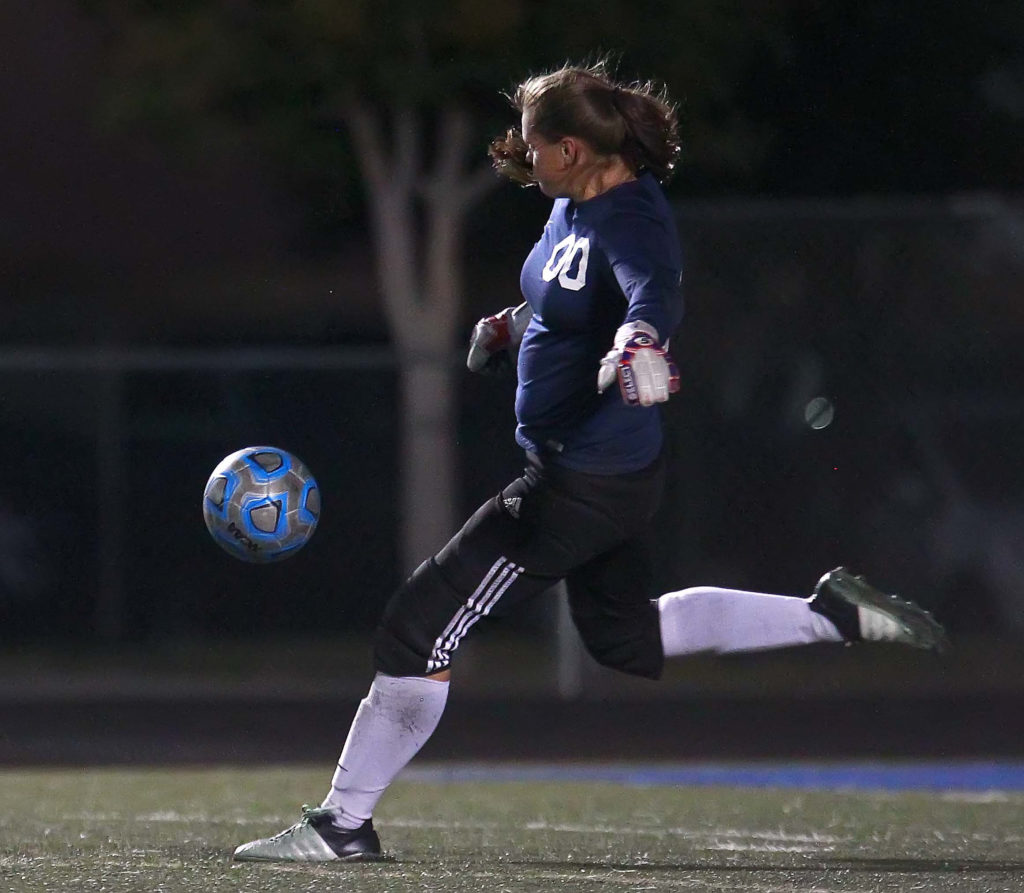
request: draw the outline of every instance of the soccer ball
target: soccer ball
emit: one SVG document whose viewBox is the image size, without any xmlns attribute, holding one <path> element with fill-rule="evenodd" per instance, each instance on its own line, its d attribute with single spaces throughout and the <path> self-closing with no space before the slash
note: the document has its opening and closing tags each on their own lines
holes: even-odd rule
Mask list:
<svg viewBox="0 0 1024 893">
<path fill-rule="evenodd" d="M 303 463 L 285 450 L 268 446 L 255 446 L 239 450 L 225 457 L 214 469 L 206 485 L 203 501 L 203 512 L 206 525 L 214 540 L 230 554 L 245 561 L 261 563 L 276 561 L 292 555 L 308 541 L 315 530 L 320 512 L 320 492 L 314 477 Z"/>
</svg>

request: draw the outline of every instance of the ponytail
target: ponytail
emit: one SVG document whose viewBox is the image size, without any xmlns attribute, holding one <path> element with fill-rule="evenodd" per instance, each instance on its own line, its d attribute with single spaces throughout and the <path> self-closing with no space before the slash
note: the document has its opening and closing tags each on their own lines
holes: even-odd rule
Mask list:
<svg viewBox="0 0 1024 893">
<path fill-rule="evenodd" d="M 673 176 L 681 151 L 676 108 L 668 99 L 664 92 L 656 92 L 652 84 L 648 83 L 641 86 L 616 87 L 613 94 L 613 103 L 624 121 L 626 133 L 619 151 L 627 165 L 635 172 L 649 170 L 660 182 L 665 183 Z"/>
<path fill-rule="evenodd" d="M 662 183 L 667 182 L 674 173 L 681 150 L 676 107 L 663 88 L 657 88 L 650 82 L 625 85 L 615 82 L 606 72 L 604 62 L 587 67 L 566 66 L 549 74 L 531 77 L 520 84 L 509 98 L 512 104 L 520 113 L 527 107 L 531 110 L 534 126 L 547 140 L 556 141 L 568 135 L 585 139 L 598 152 L 606 155 L 619 154 L 634 173 L 648 170 Z M 497 172 L 525 185 L 533 184 L 526 146 L 517 130 L 510 130 L 505 137 L 492 141 L 489 152 Z"/>
</svg>

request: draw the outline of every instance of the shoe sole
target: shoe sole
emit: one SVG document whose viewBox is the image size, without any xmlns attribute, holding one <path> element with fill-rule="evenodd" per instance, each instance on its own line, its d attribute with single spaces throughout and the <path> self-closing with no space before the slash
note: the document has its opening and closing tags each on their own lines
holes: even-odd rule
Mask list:
<svg viewBox="0 0 1024 893">
<path fill-rule="evenodd" d="M 894 594 L 888 594 L 876 589 L 861 578 L 840 567 L 825 574 L 819 582 L 816 591 L 823 585 L 829 585 L 837 596 L 852 604 L 878 611 L 900 625 L 910 638 L 906 643 L 912 646 L 941 653 L 948 650 L 949 642 L 946 632 L 930 613 L 917 605 Z"/>
<path fill-rule="evenodd" d="M 339 862 L 348 863 L 392 861 L 392 857 L 382 853 L 354 853 L 349 855 L 330 859 L 298 859 L 286 857 L 264 856 L 251 856 L 247 855 L 233 856 L 233 861 L 240 862 L 311 864 L 331 864 Z"/>
<path fill-rule="evenodd" d="M 391 861 L 393 858 L 383 853 L 356 853 L 343 857 L 339 857 L 338 861 L 349 863 L 364 862 L 378 862 Z"/>
</svg>

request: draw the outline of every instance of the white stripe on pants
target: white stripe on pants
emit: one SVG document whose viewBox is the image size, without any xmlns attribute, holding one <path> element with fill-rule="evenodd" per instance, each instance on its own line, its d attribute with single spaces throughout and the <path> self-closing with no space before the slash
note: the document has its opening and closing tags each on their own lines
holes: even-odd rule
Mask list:
<svg viewBox="0 0 1024 893">
<path fill-rule="evenodd" d="M 427 673 L 436 672 L 447 666 L 450 661 L 452 653 L 472 626 L 482 617 L 487 615 L 524 569 L 503 556 L 495 562 L 465 604 L 461 606 L 434 644 L 427 666 Z"/>
</svg>

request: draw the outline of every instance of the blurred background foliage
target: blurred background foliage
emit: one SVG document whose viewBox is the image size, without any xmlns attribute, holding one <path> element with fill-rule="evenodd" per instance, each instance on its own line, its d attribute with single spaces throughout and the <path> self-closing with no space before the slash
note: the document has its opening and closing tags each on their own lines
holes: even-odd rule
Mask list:
<svg viewBox="0 0 1024 893">
<path fill-rule="evenodd" d="M 277 173 L 300 197 L 309 227 L 320 236 L 360 217 L 351 151 L 342 126 L 343 107 L 356 96 L 389 106 L 413 106 L 428 116 L 453 101 L 472 108 L 479 130 L 475 153 L 511 119 L 499 94 L 528 73 L 609 54 L 624 79 L 658 77 L 679 101 L 687 154 L 674 194 L 847 194 L 861 192 L 915 192 L 1014 187 L 1024 185 L 1024 161 L 1018 149 L 1024 130 L 1024 9 L 1018 0 L 991 0 L 982 11 L 954 0 L 873 0 L 855 4 L 776 0 L 753 4 L 729 0 L 541 3 L 524 1 L 448 0 L 436 3 L 311 0 L 235 2 L 86 2 L 86 8 L 104 24 L 107 78 L 101 117 L 109 127 L 142 127 L 184 151 L 201 152 L 223 139 L 237 152 L 254 143 L 269 153 Z"/>
</svg>

